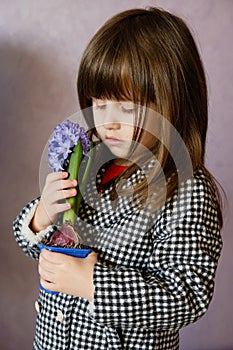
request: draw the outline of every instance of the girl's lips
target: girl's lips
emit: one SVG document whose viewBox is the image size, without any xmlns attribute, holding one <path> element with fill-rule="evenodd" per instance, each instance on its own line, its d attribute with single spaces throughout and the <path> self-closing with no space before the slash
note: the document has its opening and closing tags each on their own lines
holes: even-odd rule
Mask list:
<svg viewBox="0 0 233 350">
<path fill-rule="evenodd" d="M 123 142 L 119 139 L 112 137 L 106 137 L 105 142 L 108 144 L 114 145 L 118 145 L 119 144 Z"/>
</svg>

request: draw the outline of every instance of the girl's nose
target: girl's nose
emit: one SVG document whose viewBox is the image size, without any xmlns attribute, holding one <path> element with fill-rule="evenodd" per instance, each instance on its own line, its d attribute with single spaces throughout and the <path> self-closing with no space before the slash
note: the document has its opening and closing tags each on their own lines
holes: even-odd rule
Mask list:
<svg viewBox="0 0 233 350">
<path fill-rule="evenodd" d="M 105 122 L 104 125 L 105 129 L 110 130 L 115 130 L 120 129 L 120 123 L 115 121 L 116 122 Z"/>
<path fill-rule="evenodd" d="M 109 103 L 107 106 L 106 111 L 104 117 L 104 127 L 109 130 L 115 129 L 119 129 L 121 125 L 120 123 L 119 116 L 118 103 Z"/>
</svg>

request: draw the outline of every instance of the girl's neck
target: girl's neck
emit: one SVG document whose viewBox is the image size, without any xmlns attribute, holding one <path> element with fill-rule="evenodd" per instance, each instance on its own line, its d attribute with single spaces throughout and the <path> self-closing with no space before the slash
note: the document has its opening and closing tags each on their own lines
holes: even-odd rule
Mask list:
<svg viewBox="0 0 233 350">
<path fill-rule="evenodd" d="M 118 158 L 120 159 L 115 159 L 113 160 L 113 164 L 117 165 L 118 166 L 130 166 L 132 164 L 129 160 Z"/>
</svg>

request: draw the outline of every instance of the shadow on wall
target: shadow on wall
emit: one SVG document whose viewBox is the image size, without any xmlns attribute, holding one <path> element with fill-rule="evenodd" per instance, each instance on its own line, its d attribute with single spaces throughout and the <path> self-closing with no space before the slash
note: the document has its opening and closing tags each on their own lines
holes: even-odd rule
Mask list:
<svg viewBox="0 0 233 350">
<path fill-rule="evenodd" d="M 59 61 L 55 62 L 48 54 L 46 57 L 46 51 L 37 53 L 31 51 L 26 48 L 0 44 L 0 114 L 0 125 L 1 135 L 0 139 L 1 153 L 1 228 L 0 263 L 1 277 L 0 300 L 0 349 L 9 350 L 14 350 L 18 349 L 31 350 L 34 332 L 35 318 L 34 301 L 37 297 L 39 286 L 37 270 L 37 264 L 23 254 L 14 241 L 12 226 L 12 221 L 22 207 L 34 197 L 39 195 L 38 172 L 40 159 L 43 148 L 54 126 L 63 119 L 72 101 L 64 94 L 66 82 L 71 85 L 67 78 L 67 74 Z"/>
</svg>

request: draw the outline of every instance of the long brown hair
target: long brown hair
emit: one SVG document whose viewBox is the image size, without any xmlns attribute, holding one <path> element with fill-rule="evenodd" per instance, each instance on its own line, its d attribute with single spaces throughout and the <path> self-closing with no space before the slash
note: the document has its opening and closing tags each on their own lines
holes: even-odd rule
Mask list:
<svg viewBox="0 0 233 350">
<path fill-rule="evenodd" d="M 208 122 L 207 89 L 205 75 L 202 62 L 196 44 L 190 31 L 182 19 L 166 11 L 156 8 L 134 9 L 122 12 L 109 20 L 98 31 L 88 45 L 83 55 L 80 66 L 78 78 L 78 91 L 80 106 L 83 110 L 91 106 L 93 97 L 98 98 L 113 99 L 118 101 L 127 99 L 143 106 L 156 105 L 156 111 L 172 124 L 181 137 L 188 151 L 194 172 L 201 167 L 215 188 L 218 204 L 220 200 L 218 189 L 212 176 L 204 166 L 204 162 L 207 126 Z M 173 179 L 167 182 L 167 198 L 171 197 L 178 185 L 174 162 L 163 142 L 151 147 L 160 163 L 160 170 L 154 169 L 153 179 L 160 177 L 154 173 L 162 170 L 167 179 Z M 136 184 L 136 191 L 143 193 L 147 190 L 147 183 Z M 127 171 L 128 176 L 135 170 L 133 165 Z M 222 224 L 220 205 L 219 205 L 219 219 Z"/>
</svg>

